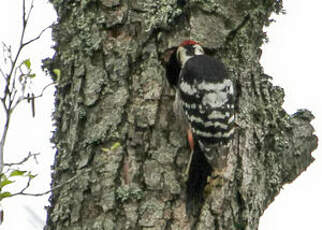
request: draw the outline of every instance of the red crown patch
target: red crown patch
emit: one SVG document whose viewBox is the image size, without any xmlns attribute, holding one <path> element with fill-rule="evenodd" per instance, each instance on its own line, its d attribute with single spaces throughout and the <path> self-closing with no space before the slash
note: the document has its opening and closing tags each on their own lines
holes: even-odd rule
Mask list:
<svg viewBox="0 0 322 230">
<path fill-rule="evenodd" d="M 184 41 L 178 46 L 182 47 L 187 45 L 191 45 L 200 44 L 198 42 L 191 40 L 186 40 Z"/>
</svg>

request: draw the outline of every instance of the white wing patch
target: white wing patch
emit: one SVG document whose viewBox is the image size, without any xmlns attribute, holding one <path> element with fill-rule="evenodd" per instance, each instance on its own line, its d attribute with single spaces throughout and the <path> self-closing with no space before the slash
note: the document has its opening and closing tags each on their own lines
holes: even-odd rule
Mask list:
<svg viewBox="0 0 322 230">
<path fill-rule="evenodd" d="M 197 85 L 198 89 L 202 90 L 211 91 L 215 91 L 215 92 L 224 90 L 225 88 L 229 89 L 229 93 L 233 94 L 233 85 L 231 80 L 230 79 L 226 79 L 221 83 L 212 83 L 203 81 L 199 84 Z"/>
<path fill-rule="evenodd" d="M 214 110 L 208 115 L 208 119 L 224 119 L 229 117 L 230 115 L 230 113 L 228 111 L 224 113 L 220 111 Z"/>
<path fill-rule="evenodd" d="M 211 138 L 215 137 L 213 138 L 221 138 L 223 136 L 221 132 L 212 133 L 208 132 L 201 131 L 199 130 L 195 130 L 193 127 L 193 132 L 198 135 L 204 137 Z"/>
<path fill-rule="evenodd" d="M 220 122 L 219 122 L 208 121 L 204 123 L 205 127 L 218 127 L 222 129 L 228 129 L 228 125 L 225 124 Z"/>
<path fill-rule="evenodd" d="M 183 101 L 183 105 L 185 108 L 192 109 L 196 109 L 197 107 L 198 106 L 194 103 L 189 104 L 184 102 Z"/>
<path fill-rule="evenodd" d="M 192 116 L 188 116 L 190 121 L 193 122 L 201 123 L 201 125 L 204 121 L 199 117 L 191 115 Z"/>
<path fill-rule="evenodd" d="M 209 93 L 205 94 L 202 100 L 203 105 L 208 105 L 212 108 L 220 108 L 228 101 L 229 97 L 226 96 L 229 95 L 233 95 L 233 88 L 232 81 L 228 79 L 227 79 L 220 83 L 210 83 L 206 84 L 205 82 L 200 83 L 197 87 L 201 90 L 205 90 L 212 93 Z"/>
<path fill-rule="evenodd" d="M 196 95 L 198 93 L 196 87 L 195 89 L 194 85 L 189 84 L 183 81 L 181 81 L 179 87 L 183 93 L 184 93 L 191 96 L 192 95 Z"/>
</svg>

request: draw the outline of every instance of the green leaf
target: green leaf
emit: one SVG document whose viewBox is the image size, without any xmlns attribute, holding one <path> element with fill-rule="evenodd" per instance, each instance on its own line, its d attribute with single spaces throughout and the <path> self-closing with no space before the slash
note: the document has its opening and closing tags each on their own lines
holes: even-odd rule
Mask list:
<svg viewBox="0 0 322 230">
<path fill-rule="evenodd" d="M 31 64 L 30 59 L 27 59 L 23 61 L 23 63 L 30 71 L 31 67 Z"/>
<path fill-rule="evenodd" d="M 3 180 L 1 180 L 0 187 L 1 190 L 4 186 L 14 183 L 15 182 L 10 180 L 6 178 Z"/>
<path fill-rule="evenodd" d="M 9 176 L 10 177 L 17 176 L 21 176 L 25 174 L 26 172 L 27 171 L 15 170 L 11 172 Z"/>
<path fill-rule="evenodd" d="M 9 192 L 2 192 L 4 193 L 0 193 L 0 200 L 4 199 L 5 198 L 10 197 L 13 195 Z"/>
<path fill-rule="evenodd" d="M 55 80 L 58 81 L 59 81 L 61 76 L 61 72 L 60 69 L 53 69 L 53 73 L 55 74 L 57 79 Z"/>
<path fill-rule="evenodd" d="M 111 150 L 113 150 L 117 149 L 120 145 L 119 141 L 118 143 L 117 141 L 116 144 L 115 142 L 111 148 Z"/>
</svg>

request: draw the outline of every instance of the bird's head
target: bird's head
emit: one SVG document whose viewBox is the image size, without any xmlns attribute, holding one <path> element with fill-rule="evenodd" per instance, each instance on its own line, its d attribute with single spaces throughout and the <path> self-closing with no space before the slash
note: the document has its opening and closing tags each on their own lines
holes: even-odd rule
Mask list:
<svg viewBox="0 0 322 230">
<path fill-rule="evenodd" d="M 188 60 L 192 57 L 198 55 L 202 55 L 205 53 L 203 49 L 199 43 L 195 41 L 191 40 L 185 40 L 179 45 L 177 50 L 176 55 L 177 60 L 181 67 L 183 67 L 187 60 Z"/>
</svg>

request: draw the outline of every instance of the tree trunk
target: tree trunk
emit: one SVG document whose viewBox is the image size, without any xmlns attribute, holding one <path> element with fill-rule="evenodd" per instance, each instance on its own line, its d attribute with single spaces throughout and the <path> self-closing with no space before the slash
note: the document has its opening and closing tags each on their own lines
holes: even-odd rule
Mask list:
<svg viewBox="0 0 322 230">
<path fill-rule="evenodd" d="M 52 185 L 54 189 L 48 211 L 47 230 L 73 229 L 77 230 L 140 229 L 180 229 L 257 230 L 260 217 L 284 184 L 293 181 L 313 160 L 311 153 L 317 146 L 317 138 L 310 123 L 314 116 L 305 109 L 290 116 L 282 108 L 284 90 L 271 84 L 270 77 L 264 74 L 259 62 L 261 52 L 260 47 L 265 37 L 263 26 L 269 23 L 270 13 L 281 11 L 281 1 L 267 0 L 254 1 L 248 0 L 205 1 L 201 0 L 100 0 L 64 1 L 52 0 L 60 18 L 54 29 L 54 38 L 56 42 L 56 55 L 47 66 L 50 70 L 60 69 L 61 75 L 57 81 L 56 108 L 54 115 L 57 127 L 53 139 L 57 149 Z M 189 157 L 185 134 L 180 132 L 172 110 L 174 95 L 165 78 L 165 66 L 170 50 L 186 39 L 198 40 L 210 55 L 214 55 L 224 63 L 236 85 L 237 94 L 236 111 L 236 131 L 231 150 L 228 154 L 225 167 L 213 170 L 216 178 L 210 185 L 198 217 L 188 219 L 185 208 L 186 185 L 183 176 Z"/>
</svg>

